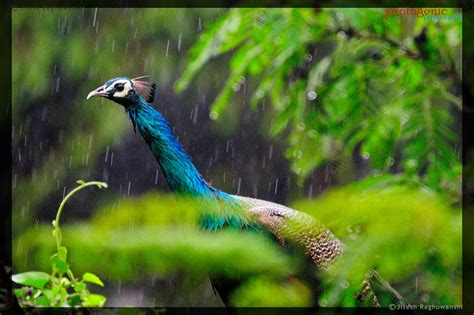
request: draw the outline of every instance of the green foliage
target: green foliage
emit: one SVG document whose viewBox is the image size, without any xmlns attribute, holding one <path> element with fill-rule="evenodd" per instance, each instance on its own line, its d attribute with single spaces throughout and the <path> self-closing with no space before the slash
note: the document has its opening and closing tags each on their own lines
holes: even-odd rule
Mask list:
<svg viewBox="0 0 474 315">
<path fill-rule="evenodd" d="M 167 278 L 177 273 L 184 273 L 186 279 L 194 279 L 192 283 L 203 281 L 209 273 L 228 276 L 245 275 L 251 276 L 232 296 L 232 304 L 238 306 L 270 306 L 285 305 L 300 306 L 311 305 L 309 289 L 306 284 L 296 281 L 287 282 L 287 277 L 298 272 L 302 266 L 298 258 L 285 255 L 280 247 L 262 235 L 251 231 L 220 231 L 217 238 L 214 232 L 202 231 L 195 226 L 199 212 L 198 205 L 191 200 L 152 193 L 132 198 L 100 208 L 87 223 L 72 223 L 62 229 L 69 245 L 68 259 L 81 274 L 93 269 L 102 278 L 127 284 L 151 277 Z M 296 209 L 309 213 L 333 231 L 346 244 L 346 251 L 337 264 L 324 274 L 323 293 L 318 301 L 321 306 L 355 306 L 355 296 L 361 288 L 362 281 L 369 270 L 376 270 L 411 303 L 459 304 L 461 297 L 461 213 L 438 195 L 418 182 L 409 182 L 402 176 L 376 176 L 329 192 L 314 200 L 299 200 L 292 206 Z M 54 242 L 47 235 L 48 226 L 40 225 L 34 229 L 27 230 L 15 240 L 13 245 L 16 268 L 23 270 L 46 268 L 49 254 L 54 248 Z M 381 302 L 389 304 L 390 293 L 380 287 L 377 294 Z M 180 280 L 183 292 L 194 289 L 186 280 Z M 447 284 L 451 290 L 444 290 Z"/>
<path fill-rule="evenodd" d="M 100 209 L 88 223 L 77 223 L 69 225 L 64 231 L 70 245 L 69 259 L 74 262 L 80 272 L 93 269 L 100 275 L 114 280 L 133 281 L 141 274 L 155 274 L 165 276 L 181 270 L 194 277 L 206 277 L 209 273 L 230 275 L 241 274 L 252 274 L 262 272 L 276 277 L 280 277 L 294 271 L 298 264 L 282 253 L 278 245 L 271 242 L 265 237 L 255 232 L 229 230 L 219 232 L 219 238 L 213 232 L 203 231 L 196 227 L 199 203 L 193 202 L 189 199 L 177 199 L 172 196 L 152 194 L 137 198 L 131 198 L 117 206 L 113 205 Z M 27 269 L 34 265 L 42 267 L 44 263 L 44 258 L 51 249 L 53 242 L 45 236 L 46 226 L 40 225 L 35 229 L 26 231 L 17 239 L 14 254 L 16 261 L 28 254 L 31 258 L 18 268 Z"/>
<path fill-rule="evenodd" d="M 44 272 L 30 271 L 12 275 L 12 281 L 24 286 L 15 290 L 15 294 L 21 306 L 24 307 L 32 306 L 37 307 L 98 307 L 103 306 L 106 301 L 104 296 L 97 294 L 93 294 L 88 290 L 86 282 L 95 284 L 103 287 L 104 285 L 98 276 L 88 272 L 84 273 L 81 280 L 75 278 L 68 262 L 68 252 L 67 248 L 61 245 L 62 235 L 59 225 L 59 221 L 63 207 L 68 199 L 78 191 L 88 186 L 107 187 L 107 183 L 91 181 L 86 183 L 81 180 L 76 182 L 80 185 L 67 194 L 61 203 L 57 212 L 56 218 L 52 223 L 54 228 L 52 233 L 56 243 L 56 253 L 49 257 L 49 263 L 53 273 L 49 274 Z M 44 228 L 44 236 L 48 234 Z M 37 231 L 35 231 L 36 238 L 38 236 Z"/>
<path fill-rule="evenodd" d="M 292 170 L 303 180 L 315 169 L 329 162 L 339 163 L 350 158 L 354 153 L 369 161 L 373 173 L 388 172 L 399 173 L 409 177 L 420 177 L 424 183 L 440 192 L 447 193 L 455 200 L 459 200 L 461 167 L 458 152 L 460 144 L 459 129 L 455 129 L 455 118 L 459 113 L 461 103 L 458 91 L 453 94 L 452 90 L 460 87 L 461 24 L 460 20 L 435 22 L 411 17 L 384 17 L 383 9 L 232 9 L 212 24 L 192 48 L 187 67 L 175 86 L 177 91 L 182 91 L 193 77 L 211 58 L 231 51 L 228 79 L 212 105 L 211 118 L 217 119 L 231 103 L 244 83 L 248 89 L 253 90 L 250 105 L 254 108 L 268 98 L 274 110 L 271 134 L 276 135 L 287 132 L 288 149 L 287 156 L 292 162 Z M 423 43 L 418 37 L 425 28 L 428 42 Z M 454 10 L 449 8 L 449 14 L 459 14 Z"/>
<path fill-rule="evenodd" d="M 332 190 L 313 201 L 305 200 L 297 202 L 293 207 L 309 213 L 322 222 L 347 245 L 346 253 L 325 278 L 325 290 L 319 301 L 322 306 L 354 306 L 354 299 L 368 270 L 377 270 L 382 277 L 396 287 L 410 303 L 429 303 L 449 305 L 461 304 L 461 244 L 462 230 L 461 210 L 452 208 L 432 190 L 413 184 L 406 183 L 402 178 L 387 176 L 379 176 L 337 189 Z M 450 289 L 446 291 L 446 284 Z"/>
<path fill-rule="evenodd" d="M 255 277 L 248 281 L 239 287 L 232 295 L 232 304 L 242 307 L 260 307 L 264 306 L 281 307 L 298 307 L 311 305 L 311 293 L 307 286 L 296 280 L 291 282 L 278 283 L 274 281 L 259 277 Z"/>
<path fill-rule="evenodd" d="M 49 281 L 50 275 L 44 272 L 30 271 L 31 272 L 26 272 L 19 274 L 13 275 L 12 277 L 12 281 L 16 283 L 23 284 L 23 285 L 32 286 L 39 289 L 43 289 L 43 288 L 48 281 Z"/>
</svg>

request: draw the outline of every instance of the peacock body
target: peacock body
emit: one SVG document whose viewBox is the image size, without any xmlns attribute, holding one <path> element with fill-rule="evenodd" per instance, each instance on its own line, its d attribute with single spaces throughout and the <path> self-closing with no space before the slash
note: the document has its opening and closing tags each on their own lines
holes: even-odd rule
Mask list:
<svg viewBox="0 0 474 315">
<path fill-rule="evenodd" d="M 202 200 L 206 206 L 215 211 L 204 211 L 200 223 L 203 229 L 216 230 L 229 226 L 235 228 L 252 229 L 268 231 L 284 246 L 290 243 L 299 245 L 312 260 L 316 266 L 322 269 L 326 269 L 343 253 L 344 245 L 331 232 L 310 216 L 285 206 L 267 201 L 229 194 L 210 185 L 197 170 L 190 157 L 179 143 L 165 118 L 149 103 L 153 102 L 155 85 L 142 79 L 143 77 L 131 79 L 124 77 L 108 80 L 104 85 L 89 93 L 87 99 L 97 96 L 101 96 L 123 105 L 134 127 L 143 137 L 161 168 L 171 191 L 175 193 L 197 197 Z M 236 286 L 235 281 L 215 278 L 211 280 L 215 289 L 227 305 L 229 292 L 228 288 Z"/>
</svg>

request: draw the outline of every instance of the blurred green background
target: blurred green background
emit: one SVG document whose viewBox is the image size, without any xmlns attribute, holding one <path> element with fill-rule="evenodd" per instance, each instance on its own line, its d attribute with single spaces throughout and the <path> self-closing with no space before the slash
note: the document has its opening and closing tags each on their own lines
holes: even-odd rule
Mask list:
<svg viewBox="0 0 474 315">
<path fill-rule="evenodd" d="M 106 285 L 96 290 L 108 297 L 107 306 L 141 305 L 148 306 L 223 305 L 213 292 L 206 273 L 248 273 L 256 275 L 234 292 L 232 302 L 238 306 L 273 305 L 308 306 L 309 290 L 304 282 L 287 283 L 281 280 L 299 264 L 273 244 L 252 234 L 228 232 L 215 237 L 196 229 L 192 207 L 170 196 L 167 185 L 146 144 L 130 125 L 120 106 L 104 100 L 85 101 L 86 94 L 112 77 L 149 75 L 159 84 L 154 104 L 165 116 L 206 180 L 228 192 L 279 202 L 314 215 L 351 248 L 332 277 L 327 277 L 318 303 L 322 306 L 354 306 L 353 295 L 367 269 L 374 268 L 412 303 L 461 305 L 461 19 L 435 21 L 413 16 L 385 16 L 384 9 L 67 9 L 23 9 L 13 11 L 13 250 L 15 271 L 48 270 L 48 258 L 54 250 L 50 223 L 65 192 L 74 187 L 77 179 L 107 181 L 109 189 L 81 191 L 67 206 L 63 215 L 64 245 L 69 248 L 72 270 L 97 272 Z M 459 16 L 461 10 L 447 9 L 448 15 Z"/>
</svg>

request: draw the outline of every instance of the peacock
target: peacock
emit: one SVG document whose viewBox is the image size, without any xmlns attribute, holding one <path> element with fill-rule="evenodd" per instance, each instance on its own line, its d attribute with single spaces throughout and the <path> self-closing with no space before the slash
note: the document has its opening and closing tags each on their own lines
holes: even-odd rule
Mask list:
<svg viewBox="0 0 474 315">
<path fill-rule="evenodd" d="M 318 222 L 315 218 L 285 206 L 268 201 L 229 194 L 213 186 L 205 180 L 193 163 L 190 157 L 179 143 L 168 123 L 161 113 L 151 105 L 154 99 L 156 84 L 149 82 L 144 76 L 135 78 L 121 77 L 113 78 L 88 94 L 87 100 L 93 97 L 103 97 L 113 101 L 123 106 L 133 126 L 134 131 L 139 131 L 151 150 L 163 173 L 171 191 L 177 194 L 195 197 L 203 201 L 207 208 L 216 211 L 203 211 L 199 224 L 205 230 L 215 231 L 226 227 L 242 229 L 253 229 L 265 231 L 271 235 L 283 246 L 294 244 L 300 246 L 317 268 L 324 270 L 329 268 L 344 252 L 344 245 L 333 233 Z M 239 284 L 239 279 L 227 279 L 211 276 L 211 281 L 214 291 L 218 293 L 225 305 L 229 305 L 229 297 L 231 292 Z M 370 282 L 366 280 L 361 292 L 357 298 L 361 300 L 371 296 L 373 306 L 378 304 L 375 295 L 371 293 Z"/>
</svg>

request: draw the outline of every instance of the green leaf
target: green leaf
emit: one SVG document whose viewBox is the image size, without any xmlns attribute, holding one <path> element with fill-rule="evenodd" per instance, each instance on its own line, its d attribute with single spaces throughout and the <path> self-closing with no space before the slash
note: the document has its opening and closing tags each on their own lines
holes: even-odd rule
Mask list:
<svg viewBox="0 0 474 315">
<path fill-rule="evenodd" d="M 56 255 L 53 255 L 51 258 L 51 262 L 53 266 L 55 266 L 59 274 L 62 275 L 67 272 L 67 271 L 69 268 L 70 267 L 68 263 L 67 263 L 61 259 Z"/>
<path fill-rule="evenodd" d="M 91 273 L 84 273 L 83 278 L 82 276 L 83 280 L 84 281 L 96 284 L 103 287 L 104 285 L 102 281 L 101 281 L 99 277 Z"/>
<path fill-rule="evenodd" d="M 84 291 L 86 288 L 86 284 L 83 282 L 79 282 L 74 285 L 74 291 L 77 292 Z"/>
<path fill-rule="evenodd" d="M 50 275 L 44 272 L 32 271 L 28 272 L 26 272 L 18 274 L 13 275 L 12 277 L 12 281 L 19 284 L 23 285 L 32 286 L 36 288 L 42 289 L 49 280 L 50 279 Z"/>
<path fill-rule="evenodd" d="M 106 299 L 104 296 L 96 294 L 91 294 L 87 296 L 82 305 L 86 307 L 95 307 L 99 306 L 99 307 L 103 306 L 106 301 Z"/>
<path fill-rule="evenodd" d="M 48 289 L 43 289 L 42 292 L 43 295 L 50 300 L 50 301 L 54 299 L 55 294 L 53 294 L 52 290 Z"/>
<path fill-rule="evenodd" d="M 67 258 L 67 248 L 63 246 L 62 246 L 60 247 L 59 247 L 58 251 L 58 255 L 60 259 L 66 262 Z"/>
<path fill-rule="evenodd" d="M 14 291 L 15 297 L 16 295 L 17 299 L 19 299 L 25 296 L 28 289 L 27 287 L 21 287 L 23 288 L 15 289 Z"/>
<path fill-rule="evenodd" d="M 74 306 L 79 305 L 77 304 L 81 301 L 81 297 L 79 295 L 75 295 L 71 297 L 68 303 L 69 303 L 70 306 Z"/>
<path fill-rule="evenodd" d="M 51 302 L 46 296 L 42 295 L 43 296 L 39 296 L 36 300 L 36 304 L 38 305 L 45 306 L 51 306 Z"/>
<path fill-rule="evenodd" d="M 187 88 L 190 81 L 204 65 L 213 57 L 226 52 L 237 47 L 248 39 L 253 23 L 254 15 L 258 14 L 258 9 L 253 8 L 251 9 L 240 8 L 229 10 L 226 14 L 215 21 L 208 28 L 201 36 L 197 42 L 190 51 L 190 55 L 187 64 L 186 68 L 174 86 L 175 91 L 179 92 Z"/>
</svg>

